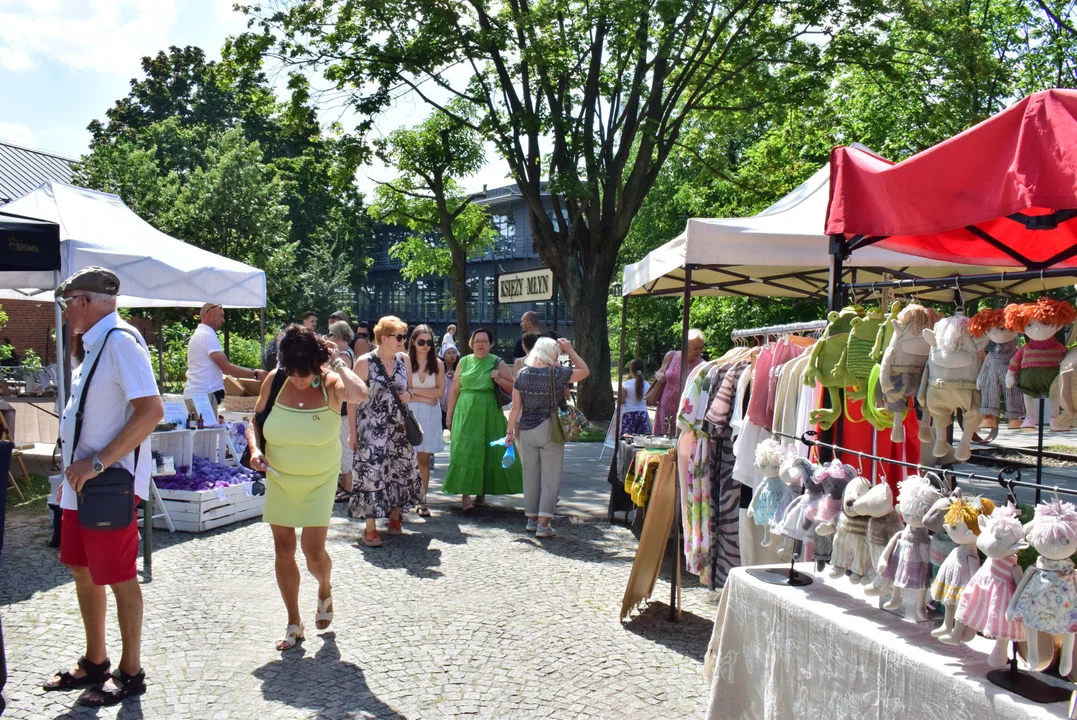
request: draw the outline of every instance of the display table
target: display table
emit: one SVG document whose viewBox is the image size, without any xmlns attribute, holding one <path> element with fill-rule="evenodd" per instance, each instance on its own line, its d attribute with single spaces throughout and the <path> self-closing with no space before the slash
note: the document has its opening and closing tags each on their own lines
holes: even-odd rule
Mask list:
<svg viewBox="0 0 1077 720">
<path fill-rule="evenodd" d="M 911 623 L 877 608 L 877 598 L 870 598 L 843 578 L 835 580 L 811 572 L 813 584 L 800 588 L 767 584 L 736 568 L 730 574 L 721 598 L 703 671 L 711 687 L 707 718 L 714 720 L 750 718 L 870 718 L 971 720 L 1067 717 L 1067 702 L 1039 706 L 986 681 L 987 655 L 994 643 L 978 636 L 966 647 L 944 645 L 929 635 L 934 623 Z M 797 565 L 802 572 L 810 572 L 812 564 Z"/>
</svg>

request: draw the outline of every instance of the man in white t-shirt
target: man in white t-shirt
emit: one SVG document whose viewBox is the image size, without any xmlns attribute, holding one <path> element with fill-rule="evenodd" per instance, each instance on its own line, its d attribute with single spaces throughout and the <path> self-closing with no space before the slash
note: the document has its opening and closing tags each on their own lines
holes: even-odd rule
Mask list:
<svg viewBox="0 0 1077 720">
<path fill-rule="evenodd" d="M 225 354 L 216 333 L 224 324 L 224 310 L 220 304 L 205 303 L 200 310 L 200 323 L 191 336 L 188 346 L 188 365 L 184 396 L 191 397 L 201 394 L 213 394 L 219 404 L 224 399 L 224 374 L 239 378 L 263 379 L 265 374 L 263 370 L 240 367 L 231 363 Z"/>
<path fill-rule="evenodd" d="M 145 678 L 140 659 L 143 601 L 136 571 L 139 537 L 135 515 L 127 527 L 103 529 L 83 527 L 80 522 L 78 494 L 108 468 L 122 468 L 134 476 L 134 503 L 149 496 L 151 458 L 149 435 L 163 417 L 163 407 L 143 337 L 116 313 L 119 280 L 110 270 L 91 266 L 72 275 L 54 292 L 73 334 L 81 334 L 85 355 L 84 361 L 72 373 L 71 393 L 60 422 L 64 479 L 58 494 L 62 510 L 60 561 L 69 568 L 74 580 L 86 635 L 86 652 L 72 670 L 55 674 L 43 684 L 46 691 L 96 687 L 79 698 L 80 705 L 112 705 L 145 691 Z M 115 597 L 123 652 L 112 676 L 106 649 L 106 586 L 110 586 Z"/>
</svg>

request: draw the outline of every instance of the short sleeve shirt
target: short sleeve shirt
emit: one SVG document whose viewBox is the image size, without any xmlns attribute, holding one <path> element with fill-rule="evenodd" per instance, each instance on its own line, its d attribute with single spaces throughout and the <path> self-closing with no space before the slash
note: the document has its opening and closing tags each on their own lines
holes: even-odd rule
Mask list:
<svg viewBox="0 0 1077 720">
<path fill-rule="evenodd" d="M 75 461 L 91 457 L 105 448 L 134 414 L 132 400 L 159 394 L 145 342 L 137 330 L 112 313 L 101 320 L 82 336 L 87 360 L 96 355 L 95 351 L 108 335 L 87 393 L 78 447 L 73 447 L 75 408 L 83 392 L 84 373 L 89 375 L 89 366 L 85 361 L 73 370 L 71 394 L 61 419 L 62 457 L 65 468 Z M 134 468 L 134 453 L 130 453 L 113 466 L 123 468 L 135 474 L 135 494 L 144 499 L 148 497 L 152 456 L 148 437 L 139 449 L 138 468 Z M 65 478 L 61 504 L 62 509 L 77 510 L 77 496 Z M 120 331 L 109 334 L 109 330 L 120 327 L 136 335 Z"/>
<path fill-rule="evenodd" d="M 525 366 L 516 374 L 514 389 L 520 392 L 522 404 L 520 419 L 520 430 L 530 430 L 535 428 L 550 417 L 552 401 L 551 394 L 551 369 L 547 367 L 537 368 Z M 559 401 L 563 397 L 565 389 L 570 383 L 573 369 L 564 367 L 558 367 L 553 370 L 555 385 L 554 394 Z"/>
<path fill-rule="evenodd" d="M 189 396 L 213 393 L 224 389 L 223 373 L 210 356 L 215 352 L 224 352 L 216 333 L 212 328 L 204 324 L 200 324 L 191 335 L 188 346 L 188 367 L 184 395 Z"/>
</svg>

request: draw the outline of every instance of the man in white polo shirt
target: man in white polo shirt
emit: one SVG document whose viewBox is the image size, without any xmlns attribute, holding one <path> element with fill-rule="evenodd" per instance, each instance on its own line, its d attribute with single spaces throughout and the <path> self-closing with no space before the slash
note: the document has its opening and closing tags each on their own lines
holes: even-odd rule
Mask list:
<svg viewBox="0 0 1077 720">
<path fill-rule="evenodd" d="M 146 690 L 140 655 L 143 602 L 136 571 L 139 536 L 135 516 L 127 527 L 104 529 L 84 527 L 79 518 L 79 493 L 107 468 L 120 468 L 133 475 L 134 504 L 149 494 L 151 456 L 149 436 L 164 415 L 144 338 L 116 314 L 119 282 L 115 274 L 101 267 L 88 267 L 72 275 L 54 292 L 73 334 L 81 334 L 85 354 L 84 361 L 73 371 L 71 393 L 60 422 L 64 479 L 59 494 L 62 516 L 60 559 L 73 576 L 86 635 L 86 651 L 72 670 L 59 672 L 43 684 L 46 691 L 61 691 L 100 686 L 80 697 L 79 703 L 92 706 L 112 705 Z M 111 665 L 106 652 L 106 586 L 111 587 L 115 597 L 122 641 L 122 655 L 112 675 L 107 674 Z"/>
<path fill-rule="evenodd" d="M 216 333 L 224 324 L 224 310 L 220 304 L 205 303 L 200 310 L 200 323 L 191 336 L 188 346 L 188 367 L 184 395 L 190 397 L 201 394 L 213 394 L 219 404 L 224 399 L 224 374 L 239 378 L 263 379 L 265 374 L 263 370 L 245 368 L 232 364 L 225 354 Z"/>
</svg>

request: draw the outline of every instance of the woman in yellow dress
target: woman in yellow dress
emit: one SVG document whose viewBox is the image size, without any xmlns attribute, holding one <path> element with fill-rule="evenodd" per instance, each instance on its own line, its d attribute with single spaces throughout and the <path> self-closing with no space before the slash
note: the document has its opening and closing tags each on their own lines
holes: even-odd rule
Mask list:
<svg viewBox="0 0 1077 720">
<path fill-rule="evenodd" d="M 298 603 L 300 572 L 295 559 L 297 526 L 303 528 L 301 543 L 308 569 L 319 582 L 318 603 L 315 618 L 317 630 L 327 629 L 332 620 L 331 574 L 332 562 L 324 547 L 341 463 L 340 412 L 342 403 L 361 403 L 368 394 L 364 383 L 323 339 L 304 327 L 292 324 L 284 332 L 279 344 L 279 367 L 263 381 L 255 411 L 261 412 L 268 407 L 276 373 L 287 374 L 262 428 L 265 447 L 260 446 L 253 420 L 247 431 L 251 467 L 265 474 L 266 497 L 262 520 L 270 524 L 274 540 L 276 579 L 289 616 L 284 638 L 277 642 L 277 650 L 288 650 L 305 636 Z"/>
</svg>

